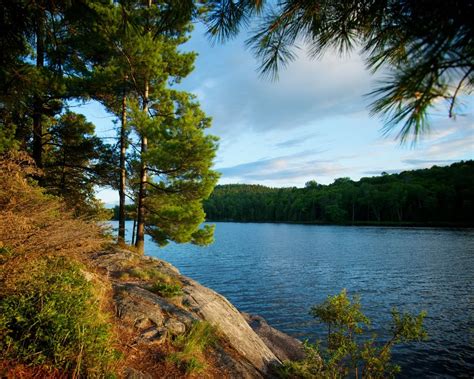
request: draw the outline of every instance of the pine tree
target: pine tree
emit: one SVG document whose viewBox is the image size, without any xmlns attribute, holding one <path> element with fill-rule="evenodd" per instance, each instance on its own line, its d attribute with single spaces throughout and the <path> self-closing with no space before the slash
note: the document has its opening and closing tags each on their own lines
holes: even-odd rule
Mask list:
<svg viewBox="0 0 474 379">
<path fill-rule="evenodd" d="M 286 0 L 275 2 L 260 0 L 209 0 L 208 31 L 213 38 L 224 40 L 236 35 L 240 28 L 252 24 L 255 28 L 252 36 L 247 42 L 259 60 L 261 73 L 276 78 L 279 70 L 295 59 L 298 43 L 305 43 L 311 57 L 319 57 L 331 47 L 342 53 L 361 47 L 369 69 L 376 71 L 383 67 L 387 75 L 377 88 L 370 94 L 376 98 L 371 107 L 372 113 L 386 116 L 385 133 L 402 124 L 398 137 L 403 141 L 410 137 L 416 139 L 419 134 L 427 131 L 429 126 L 427 116 L 430 109 L 441 101 L 446 101 L 449 117 L 454 116 L 461 94 L 471 94 L 474 84 L 474 6 L 471 0 L 442 1 L 416 0 L 359 1 L 315 0 Z"/>
</svg>

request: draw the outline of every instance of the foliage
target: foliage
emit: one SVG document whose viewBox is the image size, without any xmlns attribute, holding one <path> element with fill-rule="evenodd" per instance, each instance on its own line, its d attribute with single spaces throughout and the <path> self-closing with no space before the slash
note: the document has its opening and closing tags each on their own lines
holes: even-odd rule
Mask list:
<svg viewBox="0 0 474 379">
<path fill-rule="evenodd" d="M 203 132 L 210 126 L 210 119 L 206 117 L 192 95 L 171 91 L 167 93 L 161 90 L 162 98 L 156 100 L 153 106 L 160 111 L 152 118 L 142 111 L 136 109 L 129 113 L 129 124 L 148 137 L 148 149 L 142 158 L 146 163 L 149 176 L 147 183 L 148 187 L 146 198 L 147 222 L 146 230 L 159 245 L 164 246 L 170 241 L 181 243 L 190 242 L 198 244 L 209 244 L 213 239 L 213 228 L 209 226 L 199 229 L 205 218 L 202 201 L 209 196 L 218 178 L 218 174 L 211 169 L 217 146 L 216 138 Z"/>
<path fill-rule="evenodd" d="M 5 32 L 0 37 L 0 44 L 5 52 L 0 63 L 0 153 L 15 148 L 28 151 L 44 174 L 39 181 L 52 194 L 61 196 L 77 215 L 88 217 L 105 213 L 95 199 L 94 186 L 119 188 L 122 207 L 125 202 L 125 177 L 128 177 L 129 196 L 139 203 L 137 215 L 138 224 L 137 241 L 143 245 L 145 228 L 162 245 L 170 240 L 206 244 L 212 241 L 213 228 L 198 229 L 204 218 L 201 201 L 210 194 L 218 176 L 211 168 L 217 146 L 216 138 L 204 133 L 211 121 L 202 111 L 192 95 L 170 88 L 192 71 L 196 53 L 182 51 L 179 47 L 188 40 L 192 26 L 191 21 L 201 6 L 193 1 L 120 1 L 111 3 L 98 0 L 79 2 L 21 1 L 3 3 L 0 25 Z M 67 104 L 91 99 L 101 102 L 109 112 L 121 119 L 120 157 L 114 146 L 103 143 L 94 133 L 94 126 L 81 115 L 65 110 Z"/>
<path fill-rule="evenodd" d="M 301 222 L 355 224 L 361 223 L 378 224 L 389 223 L 402 225 L 423 224 L 474 225 L 474 161 L 457 162 L 448 167 L 433 167 L 429 169 L 402 172 L 398 174 L 388 174 L 376 177 L 364 178 L 356 182 L 346 178 L 336 179 L 331 185 L 320 185 L 315 182 L 309 184 L 304 188 L 272 188 L 256 185 L 223 185 L 217 186 L 210 198 L 205 202 L 205 211 L 209 220 L 217 221 L 272 222 Z"/>
<path fill-rule="evenodd" d="M 243 26 L 257 25 L 248 43 L 261 62 L 260 71 L 275 78 L 279 69 L 295 59 L 299 42 L 306 44 L 310 57 L 319 57 L 331 47 L 342 53 L 361 47 L 368 66 L 373 72 L 383 68 L 387 75 L 372 95 L 378 96 L 372 106 L 373 112 L 387 115 L 386 132 L 401 123 L 403 123 L 399 136 L 403 141 L 428 129 L 427 111 L 441 101 L 446 101 L 450 117 L 454 114 L 461 93 L 468 94 L 472 92 L 474 81 L 474 50 L 473 25 L 471 21 L 474 16 L 472 2 L 462 0 L 453 2 L 420 0 L 361 1 L 353 0 L 348 1 L 326 0 L 315 1 L 297 0 L 287 0 L 276 2 L 257 0 L 219 1 L 209 1 L 210 13 L 207 18 L 209 35 L 221 41 L 235 36 Z"/>
<path fill-rule="evenodd" d="M 133 204 L 128 204 L 126 205 L 125 206 L 125 219 L 128 220 L 133 220 L 135 217 L 136 210 L 136 206 Z M 119 220 L 119 206 L 115 206 L 113 209 L 113 220 Z"/>
<path fill-rule="evenodd" d="M 204 321 L 197 321 L 187 333 L 176 337 L 171 343 L 179 351 L 168 356 L 168 360 L 179 366 L 181 368 L 188 374 L 197 373 L 202 372 L 205 368 L 204 352 L 208 346 L 212 346 L 217 340 L 216 328 Z"/>
<path fill-rule="evenodd" d="M 22 273 L 9 280 L 0 297 L 0 348 L 3 358 L 34 365 L 41 365 L 52 368 L 59 368 L 74 375 L 102 376 L 109 371 L 111 363 L 118 357 L 111 346 L 112 342 L 106 315 L 100 311 L 99 299 L 93 290 L 92 283 L 88 282 L 82 273 L 82 267 L 68 258 L 62 257 L 46 257 L 29 262 L 22 267 Z"/>
<path fill-rule="evenodd" d="M 113 164 L 113 153 L 109 146 L 103 144 L 101 140 L 94 134 L 94 125 L 86 120 L 85 116 L 68 111 L 54 120 L 54 124 L 50 127 L 44 143 L 45 152 L 43 157 L 44 177 L 41 184 L 52 194 L 61 196 L 69 207 L 74 210 L 77 215 L 93 214 L 98 205 L 95 196 L 94 185 L 106 185 L 113 181 L 115 168 Z"/>
<path fill-rule="evenodd" d="M 29 176 L 40 174 L 26 153 L 11 152 L 2 156 L 0 160 L 0 265 L 0 346 L 2 357 L 8 363 L 22 363 L 28 366 L 34 365 L 40 371 L 61 373 L 73 376 L 103 376 L 109 371 L 116 355 L 112 348 L 113 341 L 110 334 L 108 317 L 102 310 L 102 294 L 95 289 L 96 282 L 86 279 L 83 265 L 78 262 L 84 259 L 84 254 L 101 249 L 105 241 L 98 223 L 76 219 L 59 198 L 45 193 Z"/>
<path fill-rule="evenodd" d="M 322 304 L 312 307 L 310 314 L 328 327 L 326 347 L 321 349 L 319 345 L 305 344 L 306 358 L 300 362 L 285 362 L 281 370 L 281 376 L 293 378 L 315 378 L 319 377 L 336 378 L 350 377 L 379 378 L 393 377 L 400 370 L 399 366 L 391 364 L 391 348 L 398 343 L 407 343 L 413 341 L 421 341 L 427 338 L 427 334 L 423 327 L 423 323 L 426 313 L 422 312 L 416 316 L 406 313 L 400 314 L 396 309 L 392 309 L 391 339 L 383 344 L 377 343 L 377 336 L 363 339 L 359 338 L 368 330 L 371 321 L 360 311 L 360 301 L 357 297 L 349 298 L 345 289 L 339 294 L 328 297 Z"/>
<path fill-rule="evenodd" d="M 183 293 L 182 288 L 180 284 L 174 284 L 157 281 L 149 287 L 149 290 L 163 297 L 170 298 L 179 296 L 183 295 Z"/>
</svg>

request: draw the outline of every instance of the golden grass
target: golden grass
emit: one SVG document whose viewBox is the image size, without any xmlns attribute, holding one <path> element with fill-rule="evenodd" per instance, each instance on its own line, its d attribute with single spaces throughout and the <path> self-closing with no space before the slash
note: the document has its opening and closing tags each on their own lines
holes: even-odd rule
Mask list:
<svg viewBox="0 0 474 379">
<path fill-rule="evenodd" d="M 0 158 L 0 249 L 14 251 L 16 255 L 48 254 L 65 253 L 77 256 L 97 250 L 101 247 L 105 240 L 101 228 L 96 222 L 74 218 L 59 198 L 46 194 L 43 189 L 35 184 L 31 176 L 40 174 L 34 167 L 30 158 L 24 153 L 11 153 Z"/>
</svg>

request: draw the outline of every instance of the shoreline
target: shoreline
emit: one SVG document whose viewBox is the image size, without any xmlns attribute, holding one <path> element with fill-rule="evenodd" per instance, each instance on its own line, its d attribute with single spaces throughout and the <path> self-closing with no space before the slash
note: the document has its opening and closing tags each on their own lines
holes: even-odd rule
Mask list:
<svg viewBox="0 0 474 379">
<path fill-rule="evenodd" d="M 215 222 L 238 223 L 248 224 L 252 223 L 261 224 L 284 224 L 305 225 L 328 226 L 342 226 L 346 227 L 350 226 L 355 227 L 389 227 L 412 228 L 422 227 L 423 228 L 463 229 L 474 229 L 474 224 L 439 222 L 386 222 L 375 222 L 365 221 L 350 223 L 329 223 L 314 221 L 257 221 L 227 220 L 217 220 L 209 219 L 205 221 L 211 223 Z"/>
</svg>

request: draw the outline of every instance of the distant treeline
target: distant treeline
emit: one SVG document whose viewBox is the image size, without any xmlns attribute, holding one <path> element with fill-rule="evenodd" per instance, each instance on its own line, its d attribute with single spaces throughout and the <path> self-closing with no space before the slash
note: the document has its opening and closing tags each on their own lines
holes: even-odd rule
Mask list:
<svg viewBox="0 0 474 379">
<path fill-rule="evenodd" d="M 464 225 L 474 225 L 474 161 L 462 161 L 447 167 L 437 167 L 391 174 L 384 173 L 380 176 L 361 179 L 357 182 L 347 178 L 336 179 L 331 185 L 322 185 L 314 181 L 307 182 L 305 188 L 271 188 L 260 185 L 251 185 L 237 184 L 217 186 L 211 196 L 204 204 L 208 220 L 218 221 L 265 222 L 290 222 L 343 224 Z"/>
</svg>

